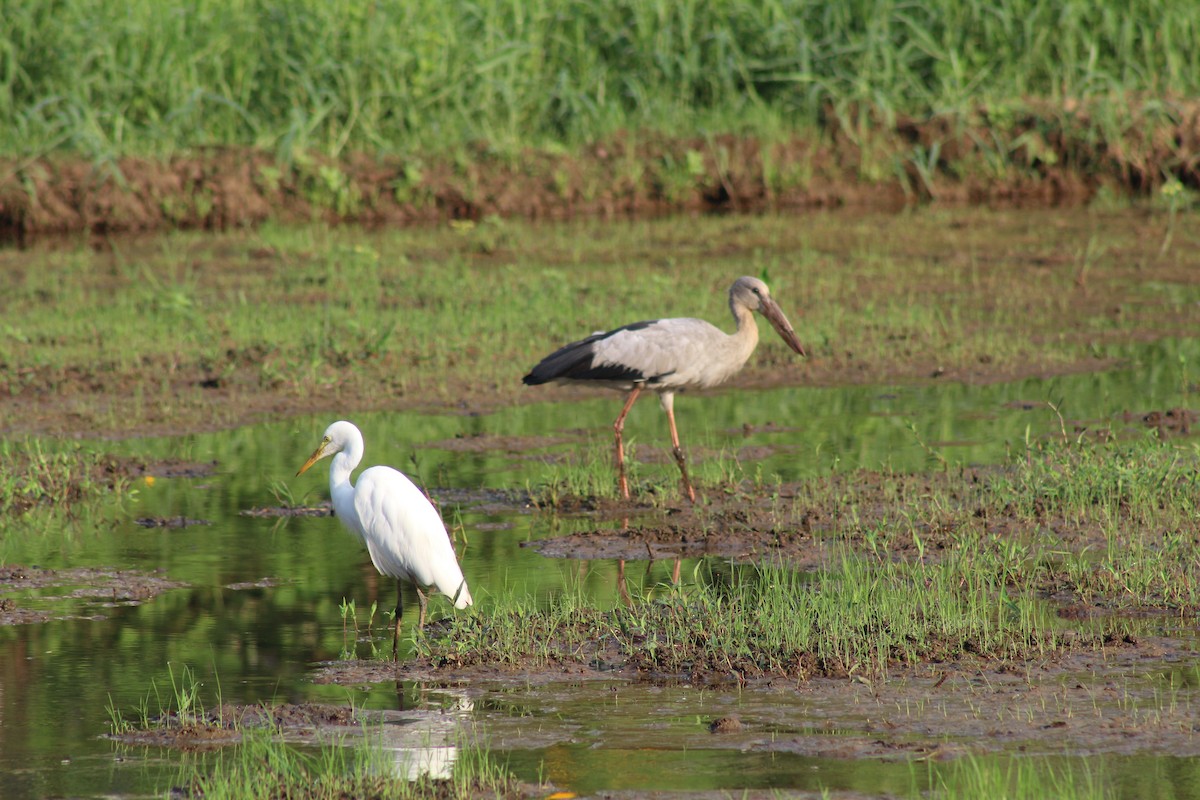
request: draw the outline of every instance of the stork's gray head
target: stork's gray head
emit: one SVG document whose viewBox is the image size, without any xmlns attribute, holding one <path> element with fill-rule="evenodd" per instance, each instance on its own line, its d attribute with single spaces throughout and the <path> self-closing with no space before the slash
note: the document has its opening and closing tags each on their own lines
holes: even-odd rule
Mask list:
<svg viewBox="0 0 1200 800">
<path fill-rule="evenodd" d="M 736 280 L 730 288 L 730 306 L 736 314 L 739 307 L 759 312 L 768 320 L 779 335 L 792 350 L 803 356 L 807 354 L 799 342 L 791 325 L 782 311 L 773 299 L 767 286 L 762 280 L 749 276 L 743 276 Z"/>
</svg>

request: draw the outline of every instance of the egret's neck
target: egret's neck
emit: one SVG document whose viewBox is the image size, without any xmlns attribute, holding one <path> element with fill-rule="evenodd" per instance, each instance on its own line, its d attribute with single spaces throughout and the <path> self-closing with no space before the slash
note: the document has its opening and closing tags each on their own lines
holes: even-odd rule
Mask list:
<svg viewBox="0 0 1200 800">
<path fill-rule="evenodd" d="M 357 441 L 352 440 L 346 444 L 343 450 L 335 454 L 331 459 L 330 472 L 330 488 L 335 500 L 338 495 L 343 492 L 354 492 L 350 480 L 351 473 L 361 461 L 363 448 L 361 440 Z"/>
<path fill-rule="evenodd" d="M 339 452 L 332 458 L 330 468 L 330 485 L 331 491 L 336 491 L 341 487 L 350 485 L 350 478 L 352 471 L 357 464 L 357 460 L 352 460 L 346 452 Z"/>
<path fill-rule="evenodd" d="M 348 530 L 360 537 L 363 535 L 355 508 L 355 490 L 350 481 L 351 472 L 359 461 L 347 452 L 339 452 L 332 459 L 330 470 L 330 492 L 334 513 Z"/>
</svg>

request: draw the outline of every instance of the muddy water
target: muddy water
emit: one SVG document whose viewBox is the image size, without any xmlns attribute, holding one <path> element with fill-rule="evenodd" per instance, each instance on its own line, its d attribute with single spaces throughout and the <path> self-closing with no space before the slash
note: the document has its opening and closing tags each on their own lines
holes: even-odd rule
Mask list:
<svg viewBox="0 0 1200 800">
<path fill-rule="evenodd" d="M 381 615 L 368 619 L 371 602 L 387 607 L 395 590 L 375 574 L 364 551 L 328 517 L 274 518 L 243 513 L 283 504 L 319 503 L 328 495 L 323 473 L 293 477 L 329 419 L 295 420 L 223 433 L 106 444 L 117 453 L 211 464 L 211 475 L 141 482 L 137 503 L 92 540 L 44 538 L 3 542 L 3 562 L 63 569 L 96 565 L 152 572 L 185 585 L 144 600 L 81 593 L 78 582 L 47 586 L 11 595 L 19 604 L 51 613 L 47 622 L 0 628 L 0 797 L 87 796 L 164 792 L 185 755 L 106 741 L 110 705 L 123 710 L 173 704 L 172 687 L 187 666 L 203 681 L 204 702 L 332 702 L 408 715 L 384 731 L 417 731 L 438 745 L 423 758 L 443 765 L 451 759 L 458 730 L 481 732 L 521 775 L 581 791 L 798 787 L 854 790 L 865 794 L 904 793 L 929 781 L 902 746 L 899 759 L 838 747 L 839 729 L 816 716 L 801 693 L 790 706 L 775 696 L 703 692 L 686 687 L 562 686 L 525 691 L 476 689 L 468 697 L 407 684 L 340 687 L 313 683 L 317 664 L 352 653 L 367 659 L 384 641 Z M 1109 426 L 1131 433 L 1144 428 L 1142 414 L 1188 405 L 1186 366 L 1200 358 L 1196 343 L 1169 341 L 1128 352 L 1128 369 L 1012 384 L 779 390 L 682 397 L 676 405 L 681 432 L 698 459 L 724 454 L 735 456 L 747 476 L 779 474 L 784 480 L 861 467 L 918 471 L 940 457 L 954 463 L 993 463 L 1026 438 L 1055 434 L 1061 423 L 1046 402 L 1059 406 L 1067 426 Z M 521 490 L 541 482 L 573 454 L 589 449 L 605 457 L 616 395 L 598 395 L 563 404 L 521 406 L 486 416 L 369 415 L 356 419 L 366 434 L 368 463 L 386 462 L 420 475 L 466 535 L 464 567 L 476 597 L 511 591 L 547 594 L 578 583 L 601 602 L 617 602 L 614 564 L 543 558 L 520 543 L 560 534 L 595 520 L 557 519 L 524 506 Z M 1197 760 L 1126 754 L 1088 760 L 1132 797 L 1143 796 L 1146 776 L 1161 776 L 1176 797 L 1200 797 Z M 665 432 L 660 410 L 648 402 L 633 411 L 626 432 L 643 450 L 642 476 L 673 485 L 672 463 L 655 455 Z M 748 724 L 730 737 L 708 733 L 708 722 L 732 713 Z M 662 582 L 669 566 L 629 570 L 631 581 Z M 412 738 L 394 744 L 399 772 L 411 769 Z M 183 527 L 139 525 L 138 519 L 193 520 Z M 822 746 L 778 747 L 775 742 L 813 736 Z M 342 599 L 355 600 L 355 620 L 343 617 Z"/>
</svg>

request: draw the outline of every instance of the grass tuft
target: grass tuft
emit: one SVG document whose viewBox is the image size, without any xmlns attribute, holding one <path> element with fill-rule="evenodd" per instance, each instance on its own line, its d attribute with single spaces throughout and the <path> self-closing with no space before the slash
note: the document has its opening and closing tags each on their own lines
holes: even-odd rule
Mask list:
<svg viewBox="0 0 1200 800">
<path fill-rule="evenodd" d="M 1051 655 L 1103 637 L 1060 637 L 1051 612 L 1030 593 L 1011 593 L 1005 588 L 1012 565 L 976 546 L 962 559 L 930 564 L 883 563 L 874 567 L 848 554 L 827 571 L 811 577 L 776 565 L 729 569 L 707 561 L 694 584 L 659 589 L 609 611 L 590 605 L 579 593 L 563 592 L 541 606 L 528 597 L 512 595 L 479 607 L 473 615 L 456 615 L 428 634 L 417 651 L 437 666 L 485 664 L 545 666 L 558 663 L 583 663 L 602 670 L 635 670 L 643 673 L 737 678 L 773 676 L 853 675 L 884 676 L 891 666 L 965 657 L 1016 658 Z"/>
</svg>

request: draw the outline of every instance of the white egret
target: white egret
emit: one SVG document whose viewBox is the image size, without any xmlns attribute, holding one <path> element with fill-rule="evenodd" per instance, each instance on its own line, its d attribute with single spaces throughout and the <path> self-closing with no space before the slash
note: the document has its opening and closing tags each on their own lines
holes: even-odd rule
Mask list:
<svg viewBox="0 0 1200 800">
<path fill-rule="evenodd" d="M 674 456 L 681 472 L 683 486 L 691 502 L 695 501 L 675 423 L 672 401 L 677 390 L 708 388 L 723 383 L 741 369 L 757 345 L 758 331 L 752 312 L 759 311 L 795 353 L 806 355 L 789 321 L 771 297 L 767 285 L 757 278 L 745 276 L 735 280 L 729 291 L 729 305 L 736 324 L 736 332 L 728 335 L 703 319 L 675 318 L 638 322 L 569 343 L 543 359 L 522 379 L 527 386 L 555 381 L 591 383 L 628 392 L 623 409 L 614 424 L 619 489 L 626 500 L 630 497 L 625 473 L 622 434 L 625 418 L 643 388 L 657 392 L 668 420 Z"/>
<path fill-rule="evenodd" d="M 438 512 L 419 488 L 404 474 L 388 466 L 373 466 L 360 473 L 356 486 L 351 484 L 350 475 L 362 460 L 365 440 L 358 428 L 348 421 L 336 421 L 327 428 L 320 444 L 296 474 L 302 474 L 323 457 L 333 456 L 330 468 L 330 491 L 335 514 L 347 528 L 365 542 L 374 565 L 381 574 L 395 578 L 397 582 L 393 659 L 397 653 L 402 611 L 402 580 L 414 583 L 420 605 L 419 628 L 424 628 L 427 600 L 422 587 L 434 587 L 450 598 L 456 608 L 462 609 L 472 604 L 472 599 L 446 529 Z"/>
</svg>

